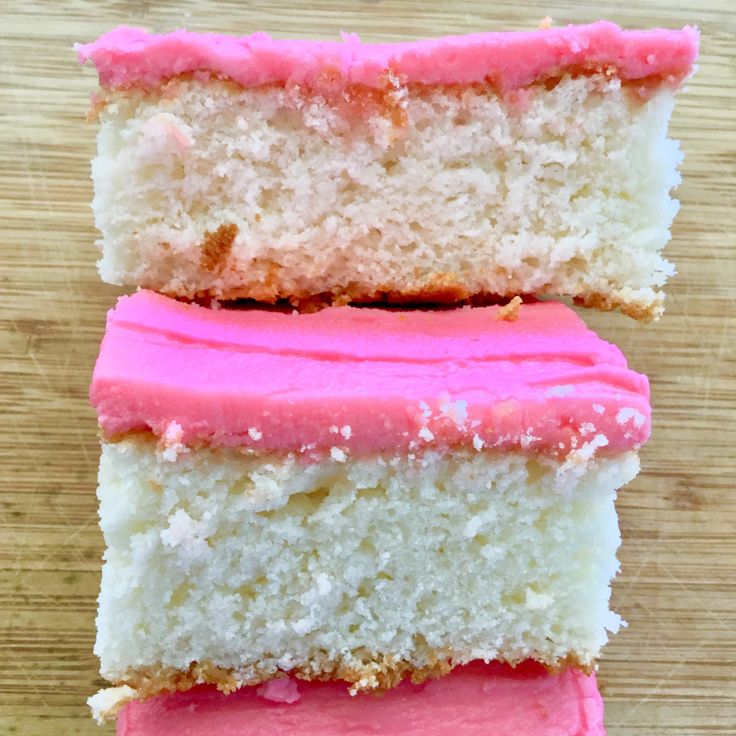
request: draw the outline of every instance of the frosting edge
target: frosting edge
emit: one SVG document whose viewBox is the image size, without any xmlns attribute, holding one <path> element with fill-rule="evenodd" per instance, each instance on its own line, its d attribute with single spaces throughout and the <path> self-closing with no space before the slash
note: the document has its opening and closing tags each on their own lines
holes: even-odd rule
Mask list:
<svg viewBox="0 0 736 736">
<path fill-rule="evenodd" d="M 522 87 L 552 72 L 583 65 L 615 68 L 622 80 L 640 80 L 657 77 L 674 86 L 690 73 L 698 54 L 699 32 L 693 25 L 679 29 L 624 30 L 606 20 L 587 25 L 569 25 L 551 29 L 507 32 L 489 32 L 394 43 L 364 44 L 355 34 L 343 34 L 341 41 L 281 40 L 260 32 L 244 37 L 195 33 L 183 29 L 164 34 L 150 34 L 143 29 L 122 26 L 106 33 L 93 42 L 74 45 L 79 62 L 94 62 L 103 87 L 119 89 L 137 85 L 154 86 L 178 74 L 202 71 L 211 71 L 248 87 L 280 82 L 319 86 L 321 73 L 338 71 L 345 82 L 380 88 L 392 83 L 467 84 L 492 80 L 506 90 Z"/>
</svg>

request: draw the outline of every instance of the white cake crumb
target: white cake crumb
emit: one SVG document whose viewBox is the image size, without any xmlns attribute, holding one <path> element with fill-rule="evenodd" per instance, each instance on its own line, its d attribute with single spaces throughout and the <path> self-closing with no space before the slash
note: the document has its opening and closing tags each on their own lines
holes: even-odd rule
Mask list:
<svg viewBox="0 0 736 736">
<path fill-rule="evenodd" d="M 160 453 L 162 458 L 168 462 L 175 462 L 180 454 L 190 451 L 182 442 L 183 436 L 183 428 L 177 421 L 172 421 L 168 423 L 164 432 L 161 436 L 161 444 L 164 446 Z"/>
<path fill-rule="evenodd" d="M 297 635 L 302 636 L 306 634 L 314 628 L 314 620 L 309 617 L 304 617 L 294 622 L 292 625 L 293 630 L 295 631 Z"/>
<path fill-rule="evenodd" d="M 543 610 L 549 608 L 554 602 L 553 596 L 543 593 L 538 593 L 527 587 L 525 595 L 525 601 L 527 608 L 534 610 Z"/>
<path fill-rule="evenodd" d="M 150 153 L 156 158 L 163 151 L 175 156 L 187 150 L 195 143 L 190 134 L 190 128 L 181 119 L 170 113 L 161 112 L 154 115 L 145 122 L 140 129 L 142 134 L 140 142 L 143 154 Z"/>
<path fill-rule="evenodd" d="M 520 435 L 519 439 L 520 445 L 523 450 L 526 450 L 530 448 L 532 444 L 539 441 L 541 438 L 533 434 L 530 427 L 525 434 Z"/>
<path fill-rule="evenodd" d="M 162 438 L 166 445 L 175 445 L 180 443 L 183 437 L 183 428 L 177 421 L 170 421 L 167 425 L 162 437 Z"/>
<path fill-rule="evenodd" d="M 632 420 L 636 428 L 640 428 L 645 422 L 645 416 L 638 410 L 631 408 L 621 408 L 616 415 L 616 421 L 619 425 L 623 425 Z"/>
<path fill-rule="evenodd" d="M 467 419 L 467 410 L 468 402 L 464 400 L 451 401 L 448 399 L 440 403 L 440 412 L 443 416 L 447 417 L 459 428 L 463 426 Z"/>
<path fill-rule="evenodd" d="M 427 442 L 431 442 L 434 438 L 434 435 L 431 430 L 426 427 L 423 427 L 419 430 L 418 435 L 419 437 Z"/>
<path fill-rule="evenodd" d="M 251 439 L 255 441 L 261 440 L 263 436 L 262 432 L 255 427 L 250 427 L 248 430 L 248 434 Z"/>
<path fill-rule="evenodd" d="M 177 460 L 178 454 L 177 450 L 173 447 L 166 447 L 161 453 L 162 458 L 169 462 L 174 462 Z"/>
<path fill-rule="evenodd" d="M 584 443 L 580 448 L 571 450 L 568 454 L 564 462 L 557 470 L 558 480 L 563 480 L 571 475 L 579 477 L 586 472 L 598 449 L 609 444 L 608 438 L 604 435 L 599 433 L 593 437 L 593 439 Z M 576 447 L 576 439 L 573 435 L 571 439 L 571 444 Z"/>
<path fill-rule="evenodd" d="M 319 573 L 315 578 L 317 586 L 317 590 L 319 595 L 327 595 L 332 589 L 332 585 L 328 576 L 324 573 Z"/>
<path fill-rule="evenodd" d="M 603 405 L 599 404 L 593 404 L 592 408 L 595 412 L 599 414 L 603 414 L 605 412 L 605 408 Z"/>
<path fill-rule="evenodd" d="M 87 699 L 87 704 L 91 711 L 93 717 L 99 725 L 103 725 L 106 720 L 115 717 L 122 707 L 127 703 L 135 699 L 136 691 L 132 688 L 126 685 L 116 687 L 112 687 L 101 690 Z"/>
<path fill-rule="evenodd" d="M 164 545 L 174 548 L 182 546 L 186 557 L 194 559 L 200 558 L 209 551 L 206 535 L 206 520 L 193 520 L 186 511 L 180 508 L 168 519 L 168 526 L 160 532 L 160 538 Z"/>
<path fill-rule="evenodd" d="M 483 519 L 479 516 L 475 516 L 471 517 L 465 526 L 463 533 L 466 538 L 472 538 L 476 536 L 483 523 Z"/>
<path fill-rule="evenodd" d="M 345 451 L 338 447 L 332 447 L 330 450 L 330 454 L 333 459 L 338 462 L 344 463 L 347 459 L 347 455 Z"/>
<path fill-rule="evenodd" d="M 419 401 L 419 407 L 421 411 L 421 415 L 425 423 L 431 418 L 432 414 L 431 410 L 428 404 L 424 401 Z"/>
<path fill-rule="evenodd" d="M 585 452 L 588 460 L 593 457 L 597 449 L 607 446 L 609 442 L 608 438 L 599 432 L 590 442 L 585 443 L 579 452 Z"/>
<path fill-rule="evenodd" d="M 473 446 L 476 451 L 481 451 L 486 443 L 484 441 L 476 432 L 473 436 L 472 442 Z"/>
<path fill-rule="evenodd" d="M 340 434 L 347 440 L 349 440 L 352 434 L 352 428 L 348 425 L 344 425 L 340 430 Z"/>
</svg>

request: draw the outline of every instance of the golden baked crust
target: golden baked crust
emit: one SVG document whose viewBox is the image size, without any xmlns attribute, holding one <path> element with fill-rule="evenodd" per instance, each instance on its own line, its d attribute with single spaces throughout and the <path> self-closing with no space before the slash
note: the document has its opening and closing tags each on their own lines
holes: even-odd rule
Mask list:
<svg viewBox="0 0 736 736">
<path fill-rule="evenodd" d="M 388 285 L 368 289 L 354 283 L 328 291 L 313 293 L 295 288 L 293 284 L 279 283 L 279 265 L 270 261 L 257 270 L 263 271 L 263 279 L 255 283 L 242 284 L 224 291 L 201 290 L 189 296 L 195 301 L 208 301 L 214 299 L 225 302 L 245 299 L 272 304 L 285 302 L 302 312 L 316 311 L 323 308 L 348 304 L 386 306 L 458 306 L 468 304 L 479 306 L 507 304 L 517 296 L 523 301 L 528 296 L 517 282 L 510 281 L 503 293 L 492 293 L 487 291 L 471 292 L 457 274 L 447 273 L 434 274 L 414 283 L 410 283 L 400 290 Z M 637 321 L 645 323 L 657 320 L 663 312 L 664 295 L 659 291 L 651 301 L 632 301 L 615 293 L 587 292 L 572 295 L 558 294 L 550 286 L 536 291 L 534 296 L 555 297 L 570 296 L 576 305 L 601 311 L 617 311 Z M 149 285 L 168 296 L 181 298 L 181 294 L 167 291 L 165 286 Z"/>
<path fill-rule="evenodd" d="M 205 237 L 200 248 L 200 268 L 207 271 L 216 273 L 223 270 L 229 257 L 232 246 L 238 233 L 238 227 L 234 224 L 222 224 L 213 232 L 206 232 Z"/>
<path fill-rule="evenodd" d="M 518 318 L 521 306 L 523 302 L 521 296 L 516 296 L 505 305 L 500 308 L 496 315 L 496 319 L 504 321 L 516 321 Z"/>
<path fill-rule="evenodd" d="M 391 655 L 377 654 L 359 664 L 354 661 L 330 660 L 326 657 L 316 660 L 311 665 L 290 669 L 288 676 L 307 681 L 344 681 L 352 694 L 359 692 L 385 692 L 399 685 L 403 680 L 408 679 L 415 684 L 446 675 L 463 662 L 455 660 L 449 653 L 436 651 L 430 659 L 430 664 L 419 667 Z M 186 670 L 154 665 L 129 670 L 115 685 L 126 685 L 135 689 L 137 699 L 143 699 L 165 692 L 185 691 L 199 684 L 212 684 L 226 694 L 245 686 L 253 686 L 287 674 L 273 667 L 251 666 L 244 670 L 224 668 L 208 661 L 191 663 Z M 574 652 L 563 658 L 552 662 L 537 660 L 553 674 L 571 668 L 578 669 L 588 674 L 594 671 L 595 663 L 583 661 Z M 516 666 L 526 659 L 511 659 L 499 657 L 498 660 Z"/>
<path fill-rule="evenodd" d="M 619 311 L 623 314 L 637 321 L 645 323 L 656 321 L 662 314 L 664 310 L 663 304 L 664 295 L 660 293 L 656 294 L 659 298 L 655 301 L 647 303 L 630 302 L 613 296 L 600 293 L 584 293 L 573 297 L 574 303 L 579 306 L 596 309 L 600 311 Z"/>
</svg>

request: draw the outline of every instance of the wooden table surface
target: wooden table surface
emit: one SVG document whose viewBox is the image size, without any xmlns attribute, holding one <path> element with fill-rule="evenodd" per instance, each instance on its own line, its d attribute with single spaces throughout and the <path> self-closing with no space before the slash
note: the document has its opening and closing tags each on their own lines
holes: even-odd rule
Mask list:
<svg viewBox="0 0 736 736">
<path fill-rule="evenodd" d="M 94 151 L 95 128 L 84 122 L 95 73 L 76 65 L 71 43 L 91 39 L 116 24 L 142 25 L 159 31 L 179 28 L 246 33 L 261 29 L 278 36 L 334 38 L 341 29 L 358 32 L 365 40 L 390 40 L 489 29 L 533 28 L 545 13 L 559 23 L 595 21 L 601 15 L 628 27 L 699 25 L 703 34 L 700 70 L 679 100 L 671 128 L 686 154 L 679 196 L 682 204 L 668 252 L 680 271 L 670 287 L 666 315 L 655 325 L 640 326 L 618 315 L 585 314 L 591 326 L 624 349 L 633 367 L 650 375 L 655 412 L 653 437 L 642 453 L 643 473 L 621 494 L 619 508 L 623 533 L 622 573 L 615 585 L 614 606 L 631 624 L 606 648 L 599 674 L 611 736 L 736 734 L 736 552 L 734 298 L 736 291 L 736 107 L 733 100 L 736 59 L 734 5 L 729 0 L 603 3 L 593 10 L 588 2 L 491 2 L 487 0 L 311 2 L 93 2 L 6 2 L 0 5 L 0 398 L 3 407 L 0 434 L 0 734 L 29 736 L 113 733 L 112 725 L 100 730 L 89 717 L 84 699 L 103 685 L 92 650 L 102 539 L 97 528 L 95 482 L 98 448 L 95 418 L 87 403 L 87 388 L 107 310 L 121 291 L 97 280 L 88 162 Z"/>
</svg>

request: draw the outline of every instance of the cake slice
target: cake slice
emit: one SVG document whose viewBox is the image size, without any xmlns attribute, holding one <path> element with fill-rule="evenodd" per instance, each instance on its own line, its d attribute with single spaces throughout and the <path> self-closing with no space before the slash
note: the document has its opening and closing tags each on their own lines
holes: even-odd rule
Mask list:
<svg viewBox="0 0 736 736">
<path fill-rule="evenodd" d="M 489 736 L 604 736 L 603 707 L 593 676 L 570 670 L 558 675 L 548 675 L 541 667 L 527 664 L 514 669 L 498 664 L 474 663 L 457 669 L 445 678 L 419 686 L 406 683 L 380 698 L 370 694 L 350 697 L 345 688 L 336 683 L 304 683 L 289 679 L 273 680 L 257 688 L 246 688 L 227 696 L 210 686 L 130 704 L 123 709 L 117 724 L 117 736 L 259 736 L 272 733 L 293 736 L 367 736 L 373 734 L 384 736 Z"/>
<path fill-rule="evenodd" d="M 424 312 L 334 307 L 308 315 L 256 310 L 210 310 L 145 291 L 121 299 L 110 313 L 90 392 L 103 435 L 99 480 L 100 520 L 106 543 L 96 645 L 104 678 L 144 695 L 211 682 L 227 692 L 286 673 L 305 680 L 339 679 L 354 691 L 391 688 L 410 676 L 416 683 L 477 659 L 516 662 L 531 658 L 554 669 L 573 664 L 589 671 L 619 617 L 608 609 L 609 584 L 618 567 L 615 554 L 620 541 L 614 504 L 616 490 L 637 475 L 637 452 L 651 427 L 647 378 L 630 370 L 619 350 L 596 336 L 564 304 L 543 303 Z"/>
<path fill-rule="evenodd" d="M 104 280 L 188 298 L 288 300 L 295 304 L 362 302 L 450 302 L 525 294 L 570 296 L 583 305 L 622 311 L 642 321 L 657 317 L 663 309 L 663 285 L 675 269 L 661 254 L 679 203 L 670 198 L 681 155 L 666 133 L 676 88 L 691 71 L 699 43 L 696 29 L 624 31 L 610 22 L 515 33 L 486 33 L 405 43 L 369 45 L 348 34 L 339 42 L 274 40 L 262 33 L 240 38 L 178 31 L 162 35 L 121 27 L 78 49 L 79 60 L 96 64 L 101 86 L 94 108 L 102 121 L 92 170 L 95 189 L 93 207 L 101 238 L 100 272 Z"/>
</svg>

